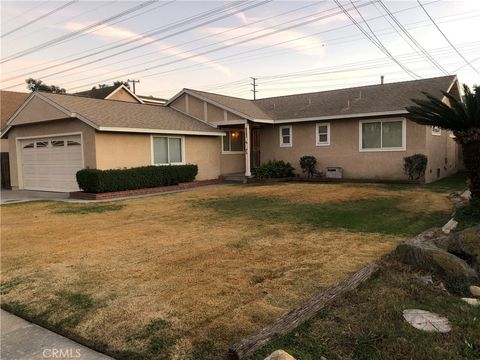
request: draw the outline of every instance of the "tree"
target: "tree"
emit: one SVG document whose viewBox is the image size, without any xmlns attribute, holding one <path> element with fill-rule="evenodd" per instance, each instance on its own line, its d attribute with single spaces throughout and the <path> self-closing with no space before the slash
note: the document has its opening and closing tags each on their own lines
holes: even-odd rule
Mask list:
<svg viewBox="0 0 480 360">
<path fill-rule="evenodd" d="M 439 99 L 425 92 L 426 99 L 411 99 L 417 105 L 407 107 L 408 114 L 407 118 L 419 124 L 431 126 L 435 126 L 452 131 L 455 137 L 455 141 L 461 145 L 463 154 L 463 159 L 469 182 L 469 186 L 471 193 L 471 199 L 476 202 L 480 201 L 480 86 L 473 86 L 473 93 L 468 86 L 464 84 L 463 88 L 465 93 L 463 102 L 458 100 L 449 93 L 442 91 L 443 95 L 448 99 L 449 105 L 443 102 Z"/>
<path fill-rule="evenodd" d="M 25 80 L 28 89 L 33 92 L 36 91 L 40 91 L 54 93 L 64 93 L 67 91 L 64 89 L 54 85 L 48 85 L 43 83 L 42 80 L 38 80 L 31 78 Z"/>
</svg>

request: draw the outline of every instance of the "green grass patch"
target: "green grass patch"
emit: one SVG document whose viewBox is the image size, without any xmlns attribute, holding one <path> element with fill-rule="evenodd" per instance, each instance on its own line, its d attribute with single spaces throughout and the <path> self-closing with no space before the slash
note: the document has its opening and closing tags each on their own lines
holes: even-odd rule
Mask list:
<svg viewBox="0 0 480 360">
<path fill-rule="evenodd" d="M 121 210 L 126 206 L 122 204 L 86 204 L 88 205 L 82 204 L 68 204 L 55 209 L 52 213 L 59 214 L 76 214 L 74 215 L 80 214 L 101 213 Z"/>
<path fill-rule="evenodd" d="M 397 235 L 414 235 L 428 228 L 443 225 L 448 219 L 449 214 L 444 212 L 423 213 L 413 213 L 400 208 L 401 199 L 395 197 L 352 201 L 337 203 L 314 204 L 290 202 L 285 200 L 248 195 L 239 197 L 231 197 L 197 202 L 196 206 L 203 206 L 217 210 L 217 215 L 226 218 L 244 217 L 271 223 L 287 223 L 314 227 L 316 229 L 342 229 L 354 232 L 379 233 Z"/>
<path fill-rule="evenodd" d="M 426 360 L 449 359 L 480 359 L 480 308 L 466 304 L 458 297 L 450 295 L 437 288 L 421 285 L 416 278 L 418 274 L 405 266 L 389 260 L 381 271 L 357 289 L 346 294 L 324 309 L 312 319 L 302 324 L 291 332 L 273 341 L 249 358 L 259 360 L 278 349 L 285 350 L 297 359 L 308 360 L 319 359 L 322 355 L 329 359 L 418 359 Z M 452 325 L 452 331 L 444 334 L 423 332 L 414 328 L 403 320 L 402 311 L 409 308 L 416 308 L 434 312 L 448 318 Z"/>
<path fill-rule="evenodd" d="M 405 190 L 412 189 L 416 188 L 425 189 L 435 192 L 446 193 L 457 191 L 463 191 L 468 188 L 467 183 L 467 178 L 465 173 L 460 172 L 428 184 L 385 184 L 383 188 L 390 190 Z"/>
<path fill-rule="evenodd" d="M 5 295 L 7 294 L 17 286 L 23 282 L 24 282 L 24 279 L 21 277 L 15 277 L 7 281 L 1 283 L 0 288 L 0 293 L 1 295 Z"/>
</svg>

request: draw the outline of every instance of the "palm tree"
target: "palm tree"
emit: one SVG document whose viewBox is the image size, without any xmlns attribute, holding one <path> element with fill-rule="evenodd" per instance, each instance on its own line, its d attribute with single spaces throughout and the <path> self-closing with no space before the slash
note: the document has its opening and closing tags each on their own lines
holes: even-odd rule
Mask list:
<svg viewBox="0 0 480 360">
<path fill-rule="evenodd" d="M 480 200 L 480 87 L 475 85 L 473 93 L 467 85 L 463 85 L 464 93 L 464 102 L 460 101 L 450 94 L 442 91 L 443 95 L 448 99 L 448 104 L 443 102 L 439 99 L 427 93 L 423 93 L 427 99 L 411 99 L 417 106 L 410 106 L 406 108 L 409 113 L 406 117 L 411 120 L 419 124 L 439 127 L 453 132 L 456 142 L 461 145 L 463 154 L 463 159 L 469 182 L 472 200 Z"/>
</svg>

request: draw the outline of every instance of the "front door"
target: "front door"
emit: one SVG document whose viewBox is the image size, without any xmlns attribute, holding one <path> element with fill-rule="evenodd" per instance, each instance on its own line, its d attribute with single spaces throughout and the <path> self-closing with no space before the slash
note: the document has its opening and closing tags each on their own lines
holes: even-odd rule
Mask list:
<svg viewBox="0 0 480 360">
<path fill-rule="evenodd" d="M 251 131 L 251 165 L 252 171 L 260 166 L 260 128 L 258 127 L 256 128 L 252 128 Z"/>
</svg>

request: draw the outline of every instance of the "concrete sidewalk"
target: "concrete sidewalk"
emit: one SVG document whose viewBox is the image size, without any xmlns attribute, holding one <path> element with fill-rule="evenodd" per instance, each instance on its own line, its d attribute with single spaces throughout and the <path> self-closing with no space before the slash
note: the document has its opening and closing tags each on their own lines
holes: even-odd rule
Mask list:
<svg viewBox="0 0 480 360">
<path fill-rule="evenodd" d="M 46 200 L 65 200 L 69 198 L 69 193 L 55 192 L 40 191 L 24 190 L 8 190 L 2 189 L 0 195 L 0 204 L 18 203 L 31 201 Z"/>
<path fill-rule="evenodd" d="M 39 326 L 26 321 L 1 309 L 0 322 L 1 320 L 1 360 L 64 359 L 97 360 L 114 360 L 112 358 L 92 350 L 71 340 Z"/>
</svg>

